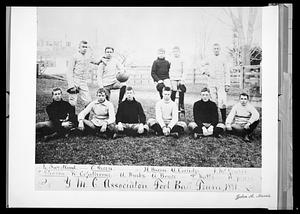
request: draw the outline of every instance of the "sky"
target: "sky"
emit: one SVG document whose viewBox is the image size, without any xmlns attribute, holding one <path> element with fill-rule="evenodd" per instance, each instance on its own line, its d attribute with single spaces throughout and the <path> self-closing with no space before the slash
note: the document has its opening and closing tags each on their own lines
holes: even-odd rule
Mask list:
<svg viewBox="0 0 300 214">
<path fill-rule="evenodd" d="M 129 52 L 131 58 L 148 64 L 156 58 L 157 49 L 161 48 L 165 48 L 168 54 L 175 45 L 180 47 L 185 58 L 191 58 L 203 48 L 206 55 L 211 53 L 211 45 L 216 42 L 220 43 L 224 47 L 232 45 L 232 30 L 230 26 L 231 21 L 222 10 L 222 8 L 179 7 L 166 7 L 162 8 L 156 7 L 144 7 L 140 8 L 134 7 L 124 7 L 120 8 L 110 7 L 93 7 L 87 8 L 77 7 L 51 8 L 43 7 L 37 9 L 38 17 L 38 38 L 41 39 L 57 40 L 68 39 L 76 46 L 80 40 L 85 40 L 89 41 L 90 45 L 95 48 L 96 55 L 101 55 L 104 47 L 111 46 L 121 53 Z M 261 44 L 261 9 L 258 17 L 257 17 L 254 43 Z M 244 9 L 246 16 L 248 10 Z"/>
</svg>

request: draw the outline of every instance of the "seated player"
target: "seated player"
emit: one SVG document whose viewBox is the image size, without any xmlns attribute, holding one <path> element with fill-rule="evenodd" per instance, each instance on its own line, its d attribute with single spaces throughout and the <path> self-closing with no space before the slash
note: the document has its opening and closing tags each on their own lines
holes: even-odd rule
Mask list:
<svg viewBox="0 0 300 214">
<path fill-rule="evenodd" d="M 148 124 L 150 128 L 154 131 L 156 135 L 163 135 L 167 136 L 171 135 L 175 138 L 179 138 L 180 135 L 184 133 L 184 129 L 186 128 L 186 123 L 182 121 L 178 121 L 178 108 L 175 103 L 171 99 L 171 88 L 169 87 L 165 87 L 162 92 L 163 98 L 159 101 L 157 102 L 155 107 L 156 119 L 152 118 L 148 120 Z"/>
<path fill-rule="evenodd" d="M 244 140 L 248 142 L 252 139 L 251 134 L 257 126 L 258 125 L 260 116 L 258 112 L 253 105 L 248 102 L 249 100 L 249 95 L 246 93 L 241 93 L 240 95 L 239 102 L 233 106 L 226 120 L 226 129 L 229 133 L 237 135 L 244 137 Z"/>
<path fill-rule="evenodd" d="M 220 137 L 220 135 L 225 129 L 225 125 L 221 123 L 218 123 L 218 110 L 216 104 L 210 100 L 210 90 L 206 87 L 201 90 L 201 98 L 199 101 L 195 102 L 193 106 L 193 110 L 194 122 L 189 123 L 189 128 L 192 130 L 193 136 L 196 139 L 205 136 L 211 136 Z"/>
<path fill-rule="evenodd" d="M 97 99 L 91 102 L 84 110 L 79 113 L 78 118 L 79 123 L 78 125 L 78 129 L 82 131 L 84 130 L 86 125 L 88 129 L 86 133 L 90 131 L 104 138 L 108 139 L 108 138 L 113 136 L 114 132 L 115 124 L 115 118 L 114 107 L 112 103 L 110 101 L 106 100 L 106 93 L 105 89 L 101 88 L 99 89 L 98 89 L 96 94 L 97 98 Z M 91 111 L 92 115 L 92 119 L 90 120 L 84 119 L 86 115 L 90 113 Z"/>
<path fill-rule="evenodd" d="M 144 133 L 148 132 L 149 128 L 146 124 L 146 117 L 144 113 L 144 111 L 141 104 L 137 101 L 136 100 L 134 96 L 134 91 L 132 87 L 128 86 L 126 89 L 126 94 L 125 92 L 126 99 L 122 102 L 119 105 L 116 116 L 116 132 L 118 132 L 114 134 L 114 138 L 115 138 L 122 135 L 122 134 L 131 135 L 135 136 L 144 134 Z"/>
<path fill-rule="evenodd" d="M 48 115 L 49 119 L 48 121 L 40 122 L 36 123 L 36 132 L 38 136 L 44 136 L 44 140 L 48 140 L 67 135 L 71 129 L 77 126 L 77 116 L 75 113 L 75 107 L 68 102 L 62 99 L 62 90 L 57 87 L 52 89 L 52 96 L 53 100 L 51 104 L 46 107 L 46 111 Z"/>
</svg>

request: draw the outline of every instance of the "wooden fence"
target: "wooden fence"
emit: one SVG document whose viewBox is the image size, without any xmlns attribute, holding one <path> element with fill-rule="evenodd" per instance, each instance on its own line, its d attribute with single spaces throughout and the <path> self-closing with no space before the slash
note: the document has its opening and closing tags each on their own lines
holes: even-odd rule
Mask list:
<svg viewBox="0 0 300 214">
<path fill-rule="evenodd" d="M 259 96 L 261 95 L 261 66 L 257 65 L 252 65 L 250 66 L 244 66 L 234 67 L 230 69 L 230 81 L 231 87 L 242 89 L 247 89 L 251 94 Z M 130 75 L 128 82 L 129 85 L 148 87 L 153 87 L 154 83 L 151 74 L 151 66 L 139 66 L 137 67 L 125 67 L 126 70 Z M 190 69 L 187 70 L 185 82 L 188 84 L 200 84 L 207 83 L 207 76 L 202 74 L 202 71 L 198 69 Z M 96 84 L 96 70 L 92 68 L 91 73 L 91 79 L 92 83 Z"/>
</svg>

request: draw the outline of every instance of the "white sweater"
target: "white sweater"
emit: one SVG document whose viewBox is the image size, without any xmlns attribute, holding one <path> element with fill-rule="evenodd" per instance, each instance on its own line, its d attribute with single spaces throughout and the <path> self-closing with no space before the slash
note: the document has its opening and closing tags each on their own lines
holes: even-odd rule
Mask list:
<svg viewBox="0 0 300 214">
<path fill-rule="evenodd" d="M 117 83 L 116 76 L 118 72 L 122 72 L 124 71 L 124 67 L 115 59 L 113 58 L 109 60 L 108 59 L 107 65 L 104 65 L 102 62 L 99 66 L 97 72 L 97 80 L 99 88 L 110 85 L 114 84 L 116 81 Z"/>
<path fill-rule="evenodd" d="M 171 57 L 170 60 L 170 69 L 169 73 L 171 81 L 172 80 L 184 80 L 185 78 L 184 66 L 184 62 L 182 58 L 181 57 L 175 58 L 177 57 Z"/>
<path fill-rule="evenodd" d="M 178 122 L 178 109 L 175 103 L 171 100 L 167 102 L 162 99 L 156 103 L 155 112 L 156 110 L 156 119 L 159 124 L 161 127 L 166 126 L 170 127 L 172 129 L 174 125 Z"/>
</svg>

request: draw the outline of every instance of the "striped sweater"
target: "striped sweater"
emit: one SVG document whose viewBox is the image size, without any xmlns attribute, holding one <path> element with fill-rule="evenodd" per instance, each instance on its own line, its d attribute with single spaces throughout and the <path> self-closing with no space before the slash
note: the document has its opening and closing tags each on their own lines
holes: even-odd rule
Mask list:
<svg viewBox="0 0 300 214">
<path fill-rule="evenodd" d="M 254 106 L 249 103 L 246 104 L 246 106 L 242 106 L 241 103 L 236 103 L 232 108 L 226 120 L 226 125 L 230 125 L 233 123 L 238 124 L 243 126 L 244 125 L 248 122 L 252 123 L 258 120 L 260 116 L 257 110 L 256 110 Z"/>
</svg>

